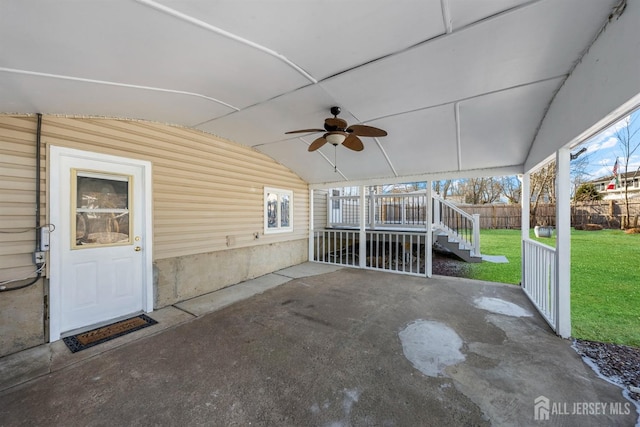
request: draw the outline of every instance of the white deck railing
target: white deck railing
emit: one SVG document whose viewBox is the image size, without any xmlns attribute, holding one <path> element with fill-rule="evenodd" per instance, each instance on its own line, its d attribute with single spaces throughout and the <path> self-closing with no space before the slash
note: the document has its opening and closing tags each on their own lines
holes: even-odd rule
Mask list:
<svg viewBox="0 0 640 427">
<path fill-rule="evenodd" d="M 350 266 L 359 266 L 359 230 L 339 230 L 323 229 L 313 231 L 314 238 L 312 259 L 317 262 Z"/>
<path fill-rule="evenodd" d="M 480 241 L 479 216 L 468 214 L 450 202 L 433 194 L 433 223 L 429 224 L 427 212 L 427 193 L 371 194 L 364 197 L 327 195 L 326 228 L 313 230 L 313 260 L 320 262 L 394 271 L 409 274 L 426 274 L 425 245 L 427 241 L 427 232 L 447 233 L 450 242 L 455 242 L 462 248 L 470 250 L 472 256 L 480 256 Z M 359 246 L 359 239 L 366 240 L 366 251 L 361 253 Z M 363 213 L 360 204 L 365 204 Z M 362 228 L 360 222 L 361 217 L 364 222 Z"/>
<path fill-rule="evenodd" d="M 348 227 L 355 228 L 359 227 L 359 214 L 360 196 L 333 196 L 329 195 L 327 203 L 327 227 Z M 368 213 L 367 211 L 367 223 L 369 222 Z"/>
<path fill-rule="evenodd" d="M 426 233 L 399 231 L 367 231 L 367 256 L 365 262 L 365 268 L 387 270 L 395 272 L 417 275 L 424 275 L 426 270 L 425 248 L 426 240 Z"/>
<path fill-rule="evenodd" d="M 376 220 L 368 223 L 373 228 L 392 228 L 415 229 L 426 229 L 427 224 L 426 205 L 426 194 L 385 194 L 370 196 L 367 200 L 369 207 L 369 214 L 368 218 L 373 218 Z"/>
<path fill-rule="evenodd" d="M 380 228 L 426 229 L 426 194 L 391 194 L 389 195 L 366 195 L 365 202 L 367 207 L 365 212 L 367 228 L 373 229 Z M 359 227 L 359 212 L 360 196 L 333 196 L 329 195 L 327 206 L 327 227 Z"/>
<path fill-rule="evenodd" d="M 424 275 L 426 271 L 426 245 L 427 237 L 425 232 L 387 231 L 365 231 L 366 238 L 364 250 L 360 249 L 360 230 L 352 230 L 321 229 L 323 230 L 314 230 L 313 253 L 313 260 L 317 262 L 381 270 L 413 275 Z"/>
<path fill-rule="evenodd" d="M 405 194 L 366 195 L 365 202 L 367 206 L 365 214 L 366 222 L 366 228 L 371 230 L 400 228 L 404 230 L 427 230 L 426 194 L 419 194 L 411 193 Z M 433 195 L 433 225 L 435 229 L 446 231 L 450 235 L 454 237 L 469 249 L 475 249 L 476 254 L 480 255 L 479 238 L 479 216 L 466 213 L 454 204 L 436 195 Z M 327 206 L 327 227 L 359 228 L 359 220 L 360 196 L 334 196 L 328 195 Z"/>
<path fill-rule="evenodd" d="M 553 329 L 555 331 L 557 330 L 558 308 L 558 289 L 556 281 L 556 263 L 555 248 L 543 244 L 529 239 L 524 239 L 522 249 L 523 256 L 522 263 L 522 288 L 531 301 Z"/>
</svg>

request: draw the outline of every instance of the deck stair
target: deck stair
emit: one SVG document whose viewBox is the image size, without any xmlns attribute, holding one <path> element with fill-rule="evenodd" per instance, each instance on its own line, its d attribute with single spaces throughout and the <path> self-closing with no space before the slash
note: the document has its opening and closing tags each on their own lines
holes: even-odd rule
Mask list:
<svg viewBox="0 0 640 427">
<path fill-rule="evenodd" d="M 479 225 L 479 216 L 468 214 L 451 202 L 442 198 L 437 195 L 432 196 L 433 204 L 433 220 L 432 229 L 434 246 L 445 250 L 454 254 L 465 261 L 474 263 L 482 261 L 480 250 Z"/>
<path fill-rule="evenodd" d="M 478 263 L 482 261 L 482 257 L 474 254 L 473 248 L 466 244 L 459 238 L 442 230 L 436 230 L 434 233 L 434 248 L 448 253 L 452 253 L 464 261 L 471 263 Z"/>
</svg>

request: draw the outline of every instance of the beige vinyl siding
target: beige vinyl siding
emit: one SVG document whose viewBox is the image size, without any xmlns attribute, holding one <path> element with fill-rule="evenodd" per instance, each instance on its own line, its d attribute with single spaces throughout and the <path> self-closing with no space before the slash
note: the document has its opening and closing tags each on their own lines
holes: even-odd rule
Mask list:
<svg viewBox="0 0 640 427">
<path fill-rule="evenodd" d="M 327 220 L 328 196 L 329 190 L 319 190 L 317 189 L 313 191 L 313 211 L 314 229 L 317 230 L 323 229 L 327 227 Z"/>
<path fill-rule="evenodd" d="M 308 238 L 308 185 L 291 171 L 256 150 L 191 129 L 155 123 L 114 119 L 43 116 L 42 141 L 44 146 L 58 146 L 151 161 L 152 165 L 154 250 L 154 260 Z M 12 150 L 20 154 L 21 166 L 2 172 L 11 175 L 11 181 L 3 191 L 13 193 L 13 203 L 22 207 L 10 220 L 26 224 L 33 224 L 33 210 L 28 209 L 30 198 L 28 180 L 33 181 L 33 156 L 35 152 L 35 117 L 20 117 L 0 116 L 2 138 L 15 140 Z M 265 186 L 286 189 L 294 192 L 294 232 L 263 235 L 263 190 Z M 33 252 L 26 238 L 20 252 Z M 19 123 L 18 130 L 11 129 L 11 123 Z M 0 268 L 7 267 L 8 263 L 1 259 Z M 14 249 L 6 249 L 13 256 L 17 255 Z M 253 237 L 257 231 L 259 238 Z"/>
<path fill-rule="evenodd" d="M 32 261 L 32 254 L 35 249 L 35 211 L 36 203 L 35 199 L 36 191 L 35 181 L 36 175 L 36 118 L 23 116 L 19 117 L 0 116 L 0 281 L 4 281 L 26 277 L 35 277 L 34 272 L 36 268 Z M 44 224 L 44 213 L 46 209 L 43 192 L 41 196 L 41 224 Z M 44 160 L 41 166 L 41 177 L 44 176 Z"/>
</svg>

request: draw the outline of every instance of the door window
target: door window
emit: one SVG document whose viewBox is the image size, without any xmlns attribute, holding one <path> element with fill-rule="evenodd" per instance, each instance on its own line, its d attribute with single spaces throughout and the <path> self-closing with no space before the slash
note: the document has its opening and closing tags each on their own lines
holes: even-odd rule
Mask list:
<svg viewBox="0 0 640 427">
<path fill-rule="evenodd" d="M 132 198 L 132 183 L 133 177 L 126 175 L 104 174 L 78 170 L 72 170 L 72 219 L 72 248 L 77 249 L 109 245 L 131 244 L 130 205 Z"/>
</svg>

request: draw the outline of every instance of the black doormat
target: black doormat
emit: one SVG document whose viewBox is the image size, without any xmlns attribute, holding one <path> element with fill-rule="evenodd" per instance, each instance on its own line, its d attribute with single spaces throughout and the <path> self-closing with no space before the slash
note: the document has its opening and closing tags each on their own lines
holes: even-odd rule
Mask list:
<svg viewBox="0 0 640 427">
<path fill-rule="evenodd" d="M 86 349 L 113 339 L 144 328 L 159 323 L 146 315 L 142 314 L 131 318 L 75 335 L 63 338 L 64 342 L 73 354 L 74 353 Z"/>
</svg>

